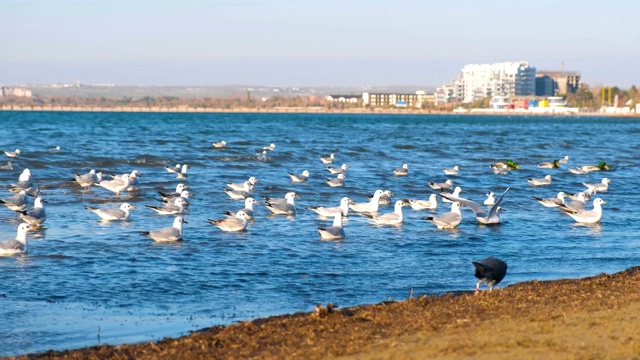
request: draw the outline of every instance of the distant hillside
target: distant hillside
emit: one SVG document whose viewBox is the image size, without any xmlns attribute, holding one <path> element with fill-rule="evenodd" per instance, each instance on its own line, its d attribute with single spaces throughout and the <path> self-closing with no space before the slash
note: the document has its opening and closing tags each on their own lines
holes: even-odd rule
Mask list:
<svg viewBox="0 0 640 360">
<path fill-rule="evenodd" d="M 25 85 L 20 87 L 31 90 L 34 96 L 59 97 L 73 97 L 119 99 L 125 97 L 135 99 L 140 99 L 146 97 L 208 98 L 246 97 L 248 91 L 253 98 L 280 96 L 290 97 L 301 96 L 305 97 L 310 96 L 322 97 L 332 94 L 340 94 L 344 95 L 359 94 L 366 92 L 390 92 L 413 93 L 419 90 L 430 92 L 434 91 L 434 86 L 387 86 L 365 87 L 287 87 L 265 86 L 232 85 L 218 86 L 126 86 L 70 84 L 66 85 Z"/>
</svg>

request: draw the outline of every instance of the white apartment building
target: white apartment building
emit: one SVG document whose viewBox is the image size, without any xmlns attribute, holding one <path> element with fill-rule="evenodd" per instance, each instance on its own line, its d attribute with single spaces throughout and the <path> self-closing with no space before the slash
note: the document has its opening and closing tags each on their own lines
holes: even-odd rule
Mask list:
<svg viewBox="0 0 640 360">
<path fill-rule="evenodd" d="M 518 62 L 509 62 L 489 64 L 471 64 L 464 66 L 460 75 L 450 84 L 444 86 L 438 90 L 449 90 L 447 95 L 442 94 L 436 96 L 439 100 L 444 98 L 470 103 L 487 97 L 498 96 L 522 96 L 535 95 L 536 75 L 536 69 L 532 67 L 525 61 Z M 453 89 L 453 93 L 449 92 Z"/>
</svg>

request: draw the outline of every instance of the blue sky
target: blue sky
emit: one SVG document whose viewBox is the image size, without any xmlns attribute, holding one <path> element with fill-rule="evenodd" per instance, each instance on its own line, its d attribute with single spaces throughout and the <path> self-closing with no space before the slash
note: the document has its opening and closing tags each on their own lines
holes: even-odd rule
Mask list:
<svg viewBox="0 0 640 360">
<path fill-rule="evenodd" d="M 113 83 L 119 85 L 220 85 L 233 84 L 287 86 L 350 86 L 413 85 L 436 86 L 455 78 L 465 64 L 527 60 L 539 70 L 574 70 L 581 71 L 583 82 L 593 85 L 640 86 L 640 1 L 634 0 L 541 0 L 537 1 L 477 0 L 432 1 L 428 0 L 364 1 L 246 0 L 0 0 L 0 84 L 89 83 Z"/>
</svg>

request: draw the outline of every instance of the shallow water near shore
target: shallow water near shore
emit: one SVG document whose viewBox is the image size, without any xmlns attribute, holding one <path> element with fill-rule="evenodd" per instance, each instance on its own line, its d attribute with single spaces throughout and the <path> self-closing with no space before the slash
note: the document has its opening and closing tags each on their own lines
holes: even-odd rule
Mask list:
<svg viewBox="0 0 640 360">
<path fill-rule="evenodd" d="M 48 214 L 44 228 L 29 234 L 29 255 L 0 258 L 0 356 L 48 350 L 152 340 L 184 334 L 199 328 L 297 311 L 311 311 L 316 304 L 330 302 L 345 306 L 408 298 L 412 289 L 415 294 L 470 290 L 476 286 L 471 261 L 494 255 L 509 263 L 508 275 L 499 286 L 535 279 L 571 278 L 619 271 L 638 264 L 640 241 L 634 215 L 638 210 L 640 126 L 636 118 L 413 115 L 214 114 L 88 113 L 2 113 L 2 146 L 5 150 L 22 149 L 22 157 L 10 160 L 14 170 L 0 170 L 0 185 L 13 184 L 24 167 L 31 169 L 35 183 L 42 186 Z M 391 189 L 399 198 L 427 198 L 431 191 L 426 182 L 446 180 L 441 168 L 460 165 L 460 176 L 450 177 L 463 188 L 462 196 L 482 203 L 488 190 L 500 194 L 509 187 L 504 203 L 503 225 L 490 227 L 476 225 L 471 211 L 463 209 L 463 221 L 457 230 L 443 231 L 420 218 L 432 213 L 404 208 L 405 224 L 399 228 L 374 226 L 366 217 L 351 215 L 345 224 L 346 240 L 338 242 L 320 241 L 315 228 L 331 224 L 305 208 L 310 205 L 335 206 L 345 194 L 362 203 L 377 189 Z M 222 211 L 242 208 L 242 201 L 231 200 L 222 190 L 226 182 L 242 182 L 251 175 L 259 179 L 254 196 L 282 197 L 290 189 L 300 194 L 295 218 L 270 215 L 263 205 L 256 205 L 255 218 L 247 233 L 225 234 L 205 221 L 222 217 Z M 173 217 L 157 215 L 143 205 L 158 205 L 157 190 L 172 191 L 178 182 L 163 166 L 187 162 L 191 167 L 187 183 L 196 196 L 191 202 L 182 244 L 156 244 L 137 233 L 171 225 Z M 598 183 L 604 175 L 612 180 L 609 191 L 600 195 L 608 202 L 601 224 L 577 227 L 570 217 L 532 201 L 531 196 L 552 197 L 559 191 L 574 193 L 585 189 L 581 182 Z M 119 200 L 101 187 L 85 191 L 71 181 L 74 172 L 84 173 L 93 168 L 115 174 L 143 171 L 141 192 L 126 194 Z M 103 224 L 83 206 L 114 206 L 123 200 L 138 206 L 129 222 Z M 329 188 L 323 180 L 330 176 L 318 157 L 334 152 L 337 164 L 349 164 L 345 188 Z M 11 211 L 2 207 L 0 226 L 3 241 L 14 237 L 18 222 Z M 566 168 L 601 162 L 611 164 L 612 171 L 573 175 Z M 522 168 L 505 175 L 492 174 L 488 164 L 508 159 L 516 160 Z M 570 155 L 570 162 L 559 169 L 538 169 L 535 164 Z M 529 187 L 526 177 L 554 176 L 550 187 Z M 306 168 L 311 174 L 309 182 L 292 184 L 286 172 L 299 173 Z M 274 142 L 278 147 L 263 160 L 255 156 L 259 148 Z M 393 178 L 392 169 L 409 163 L 409 177 Z M 227 140 L 225 150 L 212 149 L 211 141 Z M 439 203 L 438 214 L 449 210 L 449 205 Z M 381 212 L 392 212 L 392 206 L 383 206 Z M 60 145 L 61 151 L 48 150 Z"/>
</svg>

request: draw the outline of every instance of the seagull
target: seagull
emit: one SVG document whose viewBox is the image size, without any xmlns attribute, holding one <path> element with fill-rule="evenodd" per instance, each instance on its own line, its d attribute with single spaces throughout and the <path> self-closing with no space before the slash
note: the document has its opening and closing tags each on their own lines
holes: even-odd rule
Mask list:
<svg viewBox="0 0 640 360">
<path fill-rule="evenodd" d="M 174 215 L 181 214 L 185 211 L 185 207 L 186 201 L 181 197 L 177 197 L 173 203 L 167 203 L 162 206 L 157 206 L 145 205 L 146 207 L 151 209 L 155 211 L 161 215 Z"/>
<path fill-rule="evenodd" d="M 286 202 L 280 202 L 274 203 L 267 200 L 265 206 L 276 215 L 288 215 L 292 216 L 296 214 L 295 208 L 295 204 L 294 199 L 300 196 L 293 192 L 290 192 L 285 195 Z"/>
<path fill-rule="evenodd" d="M 167 193 L 159 191 L 158 190 L 158 194 L 162 197 L 163 200 L 170 200 L 176 197 L 182 196 L 182 192 L 189 188 L 188 186 L 181 183 L 179 183 L 176 187 L 175 192 L 173 193 Z"/>
<path fill-rule="evenodd" d="M 607 192 L 608 190 L 608 186 L 611 181 L 610 179 L 606 177 L 602 179 L 601 183 L 596 183 L 592 184 L 586 183 L 582 184 L 588 188 L 587 192 L 591 193 L 602 192 Z"/>
<path fill-rule="evenodd" d="M 247 219 L 253 219 L 254 204 L 260 204 L 260 202 L 256 200 L 252 197 L 247 197 L 244 203 L 245 205 L 243 209 L 236 211 L 224 211 L 224 214 L 231 217 L 235 217 L 236 216 L 238 212 L 242 211 L 243 212 L 248 216 Z"/>
<path fill-rule="evenodd" d="M 5 198 L 0 200 L 0 204 L 7 206 L 11 210 L 15 211 L 17 216 L 19 212 L 24 211 L 27 207 L 27 194 L 25 190 L 21 190 L 20 192 L 14 195 Z"/>
<path fill-rule="evenodd" d="M 0 170 L 6 170 L 10 171 L 13 170 L 13 166 L 11 162 L 10 161 L 6 161 L 8 162 L 4 165 L 0 166 Z"/>
<path fill-rule="evenodd" d="M 580 210 L 573 209 L 569 207 L 565 206 L 560 206 L 561 209 L 578 223 L 596 223 L 600 221 L 603 214 L 601 205 L 608 203 L 600 198 L 596 198 L 593 202 L 593 210 L 588 210 L 584 209 Z"/>
<path fill-rule="evenodd" d="M 494 286 L 501 282 L 507 272 L 507 264 L 502 260 L 492 257 L 488 257 L 482 260 L 471 262 L 475 267 L 475 277 L 479 279 L 477 283 L 475 292 L 477 295 L 480 291 L 480 286 L 483 282 L 488 285 L 491 291 L 493 290 Z"/>
<path fill-rule="evenodd" d="M 537 168 L 558 168 L 560 167 L 559 162 L 559 160 L 554 160 L 551 162 L 545 162 L 538 164 Z"/>
<path fill-rule="evenodd" d="M 428 185 L 432 188 L 436 190 L 441 190 L 450 189 L 453 187 L 454 183 L 452 180 L 449 179 L 442 183 L 440 183 L 428 182 Z"/>
<path fill-rule="evenodd" d="M 139 233 L 152 239 L 157 242 L 174 242 L 183 240 L 183 223 L 189 223 L 180 216 L 177 216 L 173 222 L 173 226 Z"/>
<path fill-rule="evenodd" d="M 262 150 L 267 151 L 274 151 L 276 147 L 276 145 L 272 143 L 268 146 L 264 146 L 263 145 Z"/>
<path fill-rule="evenodd" d="M 288 174 L 291 179 L 292 182 L 302 182 L 307 181 L 308 178 L 310 174 L 308 170 L 303 170 L 303 171 L 301 174 L 297 175 L 293 173 L 289 172 Z"/>
<path fill-rule="evenodd" d="M 346 196 L 341 198 L 340 205 L 336 207 L 309 206 L 307 208 L 315 212 L 319 215 L 325 217 L 330 217 L 340 213 L 343 217 L 348 217 L 349 205 L 352 204 L 356 204 L 353 200 Z"/>
<path fill-rule="evenodd" d="M 423 217 L 423 220 L 426 220 L 436 225 L 438 229 L 452 229 L 461 223 L 462 219 L 460 208 L 460 203 L 454 201 L 451 206 L 451 211 L 440 215 L 433 216 Z"/>
<path fill-rule="evenodd" d="M 289 196 L 290 197 L 299 198 L 301 197 L 294 192 L 289 192 L 287 193 L 286 193 L 284 198 L 272 198 L 264 196 L 263 197 L 264 201 L 273 204 L 277 204 L 286 203 Z"/>
<path fill-rule="evenodd" d="M 20 149 L 16 149 L 13 151 L 4 151 L 5 155 L 12 158 L 16 158 L 20 156 L 21 152 L 21 150 Z"/>
<path fill-rule="evenodd" d="M 329 154 L 331 155 L 325 156 L 321 156 L 320 158 L 324 165 L 325 164 L 330 164 L 334 162 L 335 158 L 335 157 L 334 153 Z"/>
<path fill-rule="evenodd" d="M 176 164 L 176 165 L 172 167 L 173 166 L 165 166 L 166 171 L 170 173 L 174 173 L 182 171 L 181 170 L 181 164 Z"/>
<path fill-rule="evenodd" d="M 401 168 L 397 168 L 393 170 L 394 177 L 395 176 L 407 176 L 408 174 L 408 169 L 409 167 L 407 163 L 403 164 Z"/>
<path fill-rule="evenodd" d="M 333 174 L 344 174 L 346 171 L 348 167 L 348 165 L 346 164 L 342 164 L 340 168 L 332 167 L 328 166 L 326 167 L 329 172 Z"/>
<path fill-rule="evenodd" d="M 256 154 L 258 162 L 259 161 L 266 161 L 268 160 L 267 151 L 265 150 L 261 152 L 262 153 L 258 152 Z"/>
<path fill-rule="evenodd" d="M 588 195 L 584 192 L 580 192 L 575 196 L 567 194 L 564 196 L 572 198 L 573 199 L 571 202 L 561 205 L 562 208 L 562 206 L 576 210 L 581 210 L 585 208 L 587 199 L 588 199 Z"/>
<path fill-rule="evenodd" d="M 344 186 L 344 181 L 346 177 L 345 174 L 338 174 L 336 178 L 329 178 L 325 179 L 326 183 L 331 187 L 339 187 Z"/>
<path fill-rule="evenodd" d="M 383 190 L 376 190 L 373 196 L 368 203 L 352 204 L 349 206 L 352 211 L 358 213 L 377 213 L 379 208 L 379 199 L 383 194 Z"/>
<path fill-rule="evenodd" d="M 581 175 L 587 174 L 589 172 L 579 167 L 577 168 L 568 168 L 568 171 L 574 174 Z"/>
<path fill-rule="evenodd" d="M 234 190 L 223 188 L 223 191 L 233 199 L 236 200 L 243 200 L 250 196 L 248 191 L 251 191 L 252 187 L 249 182 L 250 181 L 246 181 L 243 190 Z"/>
<path fill-rule="evenodd" d="M 558 207 L 565 204 L 565 199 L 564 201 L 566 194 L 563 192 L 558 192 L 557 197 L 549 198 L 541 198 L 533 196 L 531 197 L 535 200 L 544 206 L 548 208 L 551 208 Z"/>
<path fill-rule="evenodd" d="M 128 221 L 130 214 L 130 210 L 136 209 L 136 207 L 128 203 L 122 203 L 119 208 L 115 209 L 102 209 L 86 206 L 84 207 L 88 210 L 98 215 L 102 220 L 107 221 Z"/>
<path fill-rule="evenodd" d="M 185 208 L 189 206 L 189 198 L 195 196 L 187 190 L 185 190 L 178 196 L 167 198 L 163 198 L 162 202 L 165 203 L 169 203 L 173 202 L 177 198 L 181 198 L 184 200 L 184 204 L 183 204 Z"/>
<path fill-rule="evenodd" d="M 185 178 L 187 177 L 188 169 L 188 164 L 183 164 L 181 165 L 177 163 L 175 167 L 168 166 L 164 166 L 168 173 L 175 173 L 178 179 L 179 178 Z"/>
<path fill-rule="evenodd" d="M 129 186 L 129 174 L 124 174 L 121 179 L 103 180 L 98 183 L 94 183 L 94 185 L 102 187 L 106 189 L 115 193 L 116 197 L 120 197 L 120 192 L 127 190 Z"/>
<path fill-rule="evenodd" d="M 252 191 L 255 185 L 255 184 L 260 181 L 255 177 L 252 176 L 246 181 L 238 183 L 226 183 L 226 186 L 232 189 L 233 190 L 244 191 L 248 191 L 246 192 Z M 247 186 L 247 182 L 248 184 L 248 189 Z"/>
<path fill-rule="evenodd" d="M 87 190 L 89 190 L 91 185 L 92 185 L 96 182 L 97 182 L 101 181 L 102 173 L 96 173 L 95 169 L 91 169 L 88 173 L 82 174 L 80 174 L 74 173 L 75 180 L 79 185 Z"/>
<path fill-rule="evenodd" d="M 500 205 L 504 197 L 510 188 L 507 188 L 505 191 L 490 209 L 488 214 L 486 213 L 484 208 L 479 204 L 470 200 L 462 198 L 452 196 L 445 194 L 440 195 L 447 198 L 451 201 L 457 202 L 471 209 L 475 214 L 477 222 L 480 224 L 486 225 L 499 224 L 500 222 L 499 212 L 503 211 Z"/>
<path fill-rule="evenodd" d="M 403 218 L 403 214 L 402 207 L 410 205 L 409 201 L 406 199 L 400 199 L 395 202 L 394 208 L 394 212 L 373 216 L 371 217 L 376 224 L 377 225 L 387 225 L 398 226 L 402 224 L 404 219 Z"/>
<path fill-rule="evenodd" d="M 436 194 L 432 194 L 429 196 L 429 200 L 415 200 L 409 199 L 409 203 L 412 209 L 415 210 L 436 210 L 437 208 L 437 196 Z"/>
<path fill-rule="evenodd" d="M 47 202 L 40 197 L 41 196 L 37 196 L 34 202 L 34 207 L 24 211 L 19 212 L 20 217 L 26 222 L 33 226 L 38 227 L 46 221 L 46 212 L 43 203 Z"/>
<path fill-rule="evenodd" d="M 28 243 L 27 236 L 27 232 L 29 228 L 29 224 L 25 223 L 22 223 L 18 226 L 16 238 L 11 240 L 0 242 L 0 255 L 10 255 L 23 254 L 27 253 L 27 247 Z"/>
<path fill-rule="evenodd" d="M 334 220 L 332 226 L 328 227 L 318 227 L 317 230 L 322 240 L 340 240 L 344 239 L 345 235 L 344 228 L 343 230 L 342 214 L 338 212 L 334 216 Z"/>
<path fill-rule="evenodd" d="M 396 195 L 390 190 L 384 190 L 382 195 L 380 197 L 378 203 L 380 205 L 387 205 L 391 203 L 391 198 Z M 374 196 L 372 195 L 368 195 L 368 198 L 370 199 Z"/>
<path fill-rule="evenodd" d="M 557 161 L 562 164 L 567 164 L 569 160 L 569 156 L 567 155 L 566 155 L 561 159 Z"/>
<path fill-rule="evenodd" d="M 223 140 L 219 142 L 213 142 L 212 144 L 213 148 L 220 149 L 225 148 L 227 144 L 227 142 Z"/>
<path fill-rule="evenodd" d="M 527 178 L 527 180 L 531 186 L 546 186 L 551 184 L 552 177 L 551 175 L 547 175 L 543 178 Z"/>
<path fill-rule="evenodd" d="M 129 185 L 126 189 L 126 191 L 135 191 L 139 190 L 139 182 L 138 178 L 142 175 L 143 175 L 140 171 L 136 170 L 133 170 L 129 175 L 128 173 L 129 181 Z M 110 175 L 114 178 L 112 179 L 119 181 L 123 184 L 124 184 L 124 174 L 121 175 Z"/>
<path fill-rule="evenodd" d="M 443 202 L 449 203 L 453 202 L 445 197 L 444 195 L 446 195 L 452 197 L 458 197 L 462 190 L 460 186 L 456 186 L 453 192 L 451 193 L 441 192 L 440 194 L 443 198 Z"/>
<path fill-rule="evenodd" d="M 459 171 L 459 167 L 460 166 L 456 165 L 452 167 L 454 168 L 444 168 L 442 169 L 445 174 L 448 175 L 458 175 Z"/>
<path fill-rule="evenodd" d="M 239 232 L 246 231 L 248 223 L 247 220 L 253 218 L 240 209 L 235 216 L 217 220 L 208 219 L 207 222 L 219 228 L 224 231 L 229 232 Z"/>
<path fill-rule="evenodd" d="M 487 198 L 484 200 L 483 204 L 486 206 L 491 206 L 495 204 L 495 196 L 494 192 L 488 192 L 490 193 L 486 194 Z"/>
<path fill-rule="evenodd" d="M 25 190 L 29 193 L 31 189 L 35 187 L 32 181 L 32 176 L 30 170 L 26 167 L 19 176 L 17 183 L 10 185 L 10 191 L 15 192 L 20 192 L 21 190 Z"/>
</svg>

